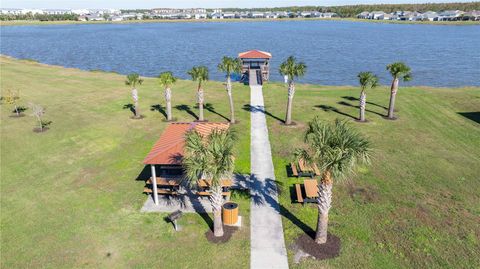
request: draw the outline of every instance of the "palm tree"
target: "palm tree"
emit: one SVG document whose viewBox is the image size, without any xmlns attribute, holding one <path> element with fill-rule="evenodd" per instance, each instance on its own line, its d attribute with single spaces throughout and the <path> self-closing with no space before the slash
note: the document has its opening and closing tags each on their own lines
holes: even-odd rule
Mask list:
<svg viewBox="0 0 480 269">
<path fill-rule="evenodd" d="M 291 55 L 287 60 L 282 63 L 280 67 L 280 74 L 288 77 L 288 98 L 286 115 L 285 124 L 290 126 L 291 122 L 291 115 L 293 98 L 295 91 L 294 79 L 300 77 L 304 76 L 306 72 L 306 65 L 302 62 L 297 63 L 295 58 Z"/>
<path fill-rule="evenodd" d="M 224 56 L 221 63 L 218 66 L 219 71 L 226 73 L 227 80 L 226 83 L 226 89 L 229 100 L 230 106 L 230 110 L 231 114 L 230 121 L 232 124 L 235 123 L 234 106 L 233 102 L 232 91 L 231 74 L 234 73 L 240 73 L 242 69 L 242 65 L 240 60 Z"/>
<path fill-rule="evenodd" d="M 233 151 L 235 138 L 233 133 L 227 130 L 219 130 L 215 129 L 206 138 L 198 132 L 194 130 L 187 133 L 185 140 L 185 153 L 183 163 L 185 169 L 186 177 L 192 182 L 196 182 L 200 179 L 207 177 L 212 179 L 212 194 L 210 197 L 214 218 L 214 235 L 217 237 L 223 236 L 223 225 L 221 215 L 221 209 L 223 202 L 221 180 L 226 177 L 231 177 L 234 169 L 234 160 Z"/>
<path fill-rule="evenodd" d="M 139 74 L 135 73 L 130 73 L 132 74 L 127 75 L 126 79 L 125 84 L 132 87 L 132 91 L 131 91 L 133 102 L 134 100 L 134 105 L 135 117 L 139 118 L 140 117 L 138 105 L 138 92 L 136 88 L 137 83 L 139 85 L 141 85 L 143 82 L 142 78 L 141 80 Z"/>
<path fill-rule="evenodd" d="M 199 121 L 204 121 L 203 109 L 204 99 L 204 94 L 202 86 L 202 82 L 207 81 L 208 81 L 209 77 L 208 68 L 204 66 L 196 66 L 191 69 L 188 73 L 191 77 L 193 81 L 197 81 L 198 82 L 197 93 L 197 101 L 199 108 Z"/>
<path fill-rule="evenodd" d="M 393 80 L 391 86 L 391 93 L 389 105 L 388 113 L 387 117 L 390 119 L 395 119 L 394 115 L 394 111 L 395 99 L 398 89 L 399 81 L 401 79 L 404 81 L 408 81 L 412 79 L 411 71 L 410 67 L 405 64 L 406 63 L 400 62 L 396 62 L 391 64 L 387 65 L 386 69 L 389 71 L 393 78 Z"/>
<path fill-rule="evenodd" d="M 361 84 L 360 104 L 359 103 L 360 109 L 359 121 L 364 122 L 365 122 L 365 118 L 366 96 L 366 92 L 367 88 L 372 89 L 378 86 L 378 82 L 379 80 L 377 76 L 371 72 L 360 72 L 358 75 L 360 86 Z"/>
<path fill-rule="evenodd" d="M 170 86 L 174 84 L 176 82 L 177 78 L 173 76 L 173 72 L 167 71 L 169 72 L 163 72 L 158 76 L 160 85 L 165 88 L 164 89 L 164 94 L 166 102 L 167 112 L 167 121 L 172 121 L 172 117 L 171 98 L 171 91 Z"/>
<path fill-rule="evenodd" d="M 361 163 L 369 163 L 370 155 L 370 142 L 353 129 L 344 121 L 337 120 L 333 123 L 323 123 L 317 115 L 309 124 L 304 139 L 305 147 L 296 150 L 295 154 L 296 160 L 303 159 L 307 163 L 312 164 L 316 164 L 321 168 L 322 176 L 318 185 L 318 192 L 319 196 L 317 199 L 318 215 L 318 219 L 315 240 L 318 244 L 326 243 L 327 239 L 328 218 L 328 214 L 331 207 L 332 195 L 332 187 L 334 179 L 343 179 L 356 169 L 357 165 Z"/>
</svg>

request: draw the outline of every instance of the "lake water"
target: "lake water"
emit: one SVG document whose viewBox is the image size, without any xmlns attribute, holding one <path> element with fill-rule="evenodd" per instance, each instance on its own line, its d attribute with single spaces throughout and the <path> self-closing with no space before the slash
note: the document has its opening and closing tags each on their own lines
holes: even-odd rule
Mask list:
<svg viewBox="0 0 480 269">
<path fill-rule="evenodd" d="M 396 61 L 403 61 L 412 67 L 414 78 L 410 85 L 449 86 L 480 85 L 480 25 L 470 26 L 454 26 L 399 24 L 388 24 L 335 21 L 279 21 L 272 22 L 149 23 L 135 24 L 62 25 L 40 26 L 16 26 L 0 27 L 1 53 L 9 56 L 32 59 L 45 63 L 90 70 L 98 69 L 126 74 L 134 71 L 146 76 L 157 76 L 160 72 L 169 70 L 181 78 L 188 78 L 186 71 L 195 65 L 206 65 L 210 70 L 210 79 L 223 80 L 223 75 L 215 68 L 223 55 L 236 56 L 240 52 L 252 49 L 258 49 L 271 52 L 273 56 L 271 63 L 271 80 L 282 81 L 277 68 L 288 55 L 293 55 L 308 65 L 307 75 L 299 82 L 333 85 L 357 85 L 357 73 L 361 71 L 372 71 L 379 75 L 383 84 L 390 84 L 390 76 L 385 69 L 386 64 Z"/>
</svg>

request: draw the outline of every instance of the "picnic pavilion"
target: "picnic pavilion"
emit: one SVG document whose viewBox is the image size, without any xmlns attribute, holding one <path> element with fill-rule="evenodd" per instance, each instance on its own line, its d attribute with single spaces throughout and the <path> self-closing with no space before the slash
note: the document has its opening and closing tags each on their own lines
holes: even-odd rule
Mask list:
<svg viewBox="0 0 480 269">
<path fill-rule="evenodd" d="M 201 122 L 192 122 L 190 123 L 170 123 L 159 138 L 143 161 L 144 165 L 150 165 L 151 169 L 151 178 L 147 180 L 147 184 L 151 185 L 151 188 L 147 187 L 144 189 L 144 193 L 153 194 L 154 202 L 157 206 L 159 202 L 158 194 L 172 195 L 176 195 L 183 175 L 182 161 L 184 152 L 184 148 L 185 142 L 184 138 L 186 133 L 192 130 L 195 130 L 204 136 L 208 135 L 215 129 L 225 130 L 229 128 L 229 123 Z M 159 186 L 166 187 L 159 189 Z"/>
</svg>

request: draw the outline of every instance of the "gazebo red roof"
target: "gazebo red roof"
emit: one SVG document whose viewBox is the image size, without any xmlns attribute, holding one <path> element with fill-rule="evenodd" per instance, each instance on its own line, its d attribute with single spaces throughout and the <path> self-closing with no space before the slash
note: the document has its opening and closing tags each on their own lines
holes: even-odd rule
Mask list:
<svg viewBox="0 0 480 269">
<path fill-rule="evenodd" d="M 184 154 L 184 137 L 187 132 L 194 129 L 204 136 L 208 135 L 215 129 L 225 130 L 229 128 L 229 123 L 222 123 L 194 122 L 192 123 L 170 123 L 145 158 L 143 162 L 145 164 L 180 165 Z"/>
<path fill-rule="evenodd" d="M 273 56 L 270 53 L 258 50 L 250 50 L 250 51 L 239 53 L 238 57 L 241 58 L 260 59 L 269 59 Z"/>
</svg>

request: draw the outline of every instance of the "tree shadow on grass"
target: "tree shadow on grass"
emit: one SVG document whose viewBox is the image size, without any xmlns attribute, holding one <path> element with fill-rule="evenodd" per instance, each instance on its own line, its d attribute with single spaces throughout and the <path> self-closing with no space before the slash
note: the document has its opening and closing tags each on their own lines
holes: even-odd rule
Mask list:
<svg viewBox="0 0 480 269">
<path fill-rule="evenodd" d="M 161 105 L 162 104 L 154 104 L 156 105 L 152 105 L 150 109 L 152 111 L 157 111 L 162 114 L 165 118 L 166 120 L 167 118 L 166 108 Z"/>
<path fill-rule="evenodd" d="M 219 116 L 228 121 L 231 120 L 225 116 L 224 115 L 219 113 L 216 111 L 215 110 L 214 106 L 210 103 L 206 103 L 205 105 L 204 103 L 204 108 L 210 112 Z M 196 107 L 197 109 L 198 107 L 198 103 Z"/>
<path fill-rule="evenodd" d="M 300 228 L 303 232 L 311 236 L 315 234 L 314 230 L 293 214 L 285 207 L 278 202 L 277 201 L 274 196 L 279 194 L 280 190 L 277 186 L 277 182 L 270 178 L 266 178 L 263 182 L 256 179 L 256 175 L 252 174 L 250 177 L 250 182 L 252 202 L 256 205 L 267 205 L 273 208 L 280 214 L 289 220 L 295 225 Z"/>
<path fill-rule="evenodd" d="M 197 121 L 199 118 L 191 109 L 189 105 L 181 104 L 183 105 L 179 105 L 175 106 L 176 109 L 180 111 L 184 111 L 195 118 Z"/>
<path fill-rule="evenodd" d="M 265 114 L 280 122 L 281 123 L 285 123 L 284 120 L 274 115 L 267 111 L 264 107 L 258 106 L 252 106 L 249 104 L 245 104 L 242 109 L 246 110 L 247 111 L 255 113 L 256 112 L 260 112 Z"/>
<path fill-rule="evenodd" d="M 350 96 L 342 96 L 342 98 L 350 101 L 359 101 L 359 98 L 354 97 Z M 389 108 L 386 107 L 381 105 L 368 101 L 365 103 L 376 106 L 380 108 L 382 108 L 386 110 Z"/>
<path fill-rule="evenodd" d="M 458 112 L 458 114 L 462 116 L 479 124 L 480 124 L 480 112 Z"/>
<path fill-rule="evenodd" d="M 338 104 L 345 106 L 354 107 L 352 108 L 360 109 L 360 107 L 358 106 L 353 105 L 349 103 L 342 101 L 338 102 Z M 365 111 L 371 113 L 376 114 L 382 117 L 386 116 L 385 115 L 368 109 L 365 109 Z"/>
<path fill-rule="evenodd" d="M 123 109 L 128 109 L 132 112 L 133 116 L 136 116 L 134 104 L 128 103 L 130 104 L 125 104 L 123 107 Z"/>
<path fill-rule="evenodd" d="M 353 116 L 343 112 L 332 106 L 324 105 L 316 105 L 315 107 L 319 108 L 326 112 L 327 112 L 331 111 L 339 114 L 353 119 L 357 119 L 357 118 Z"/>
</svg>

